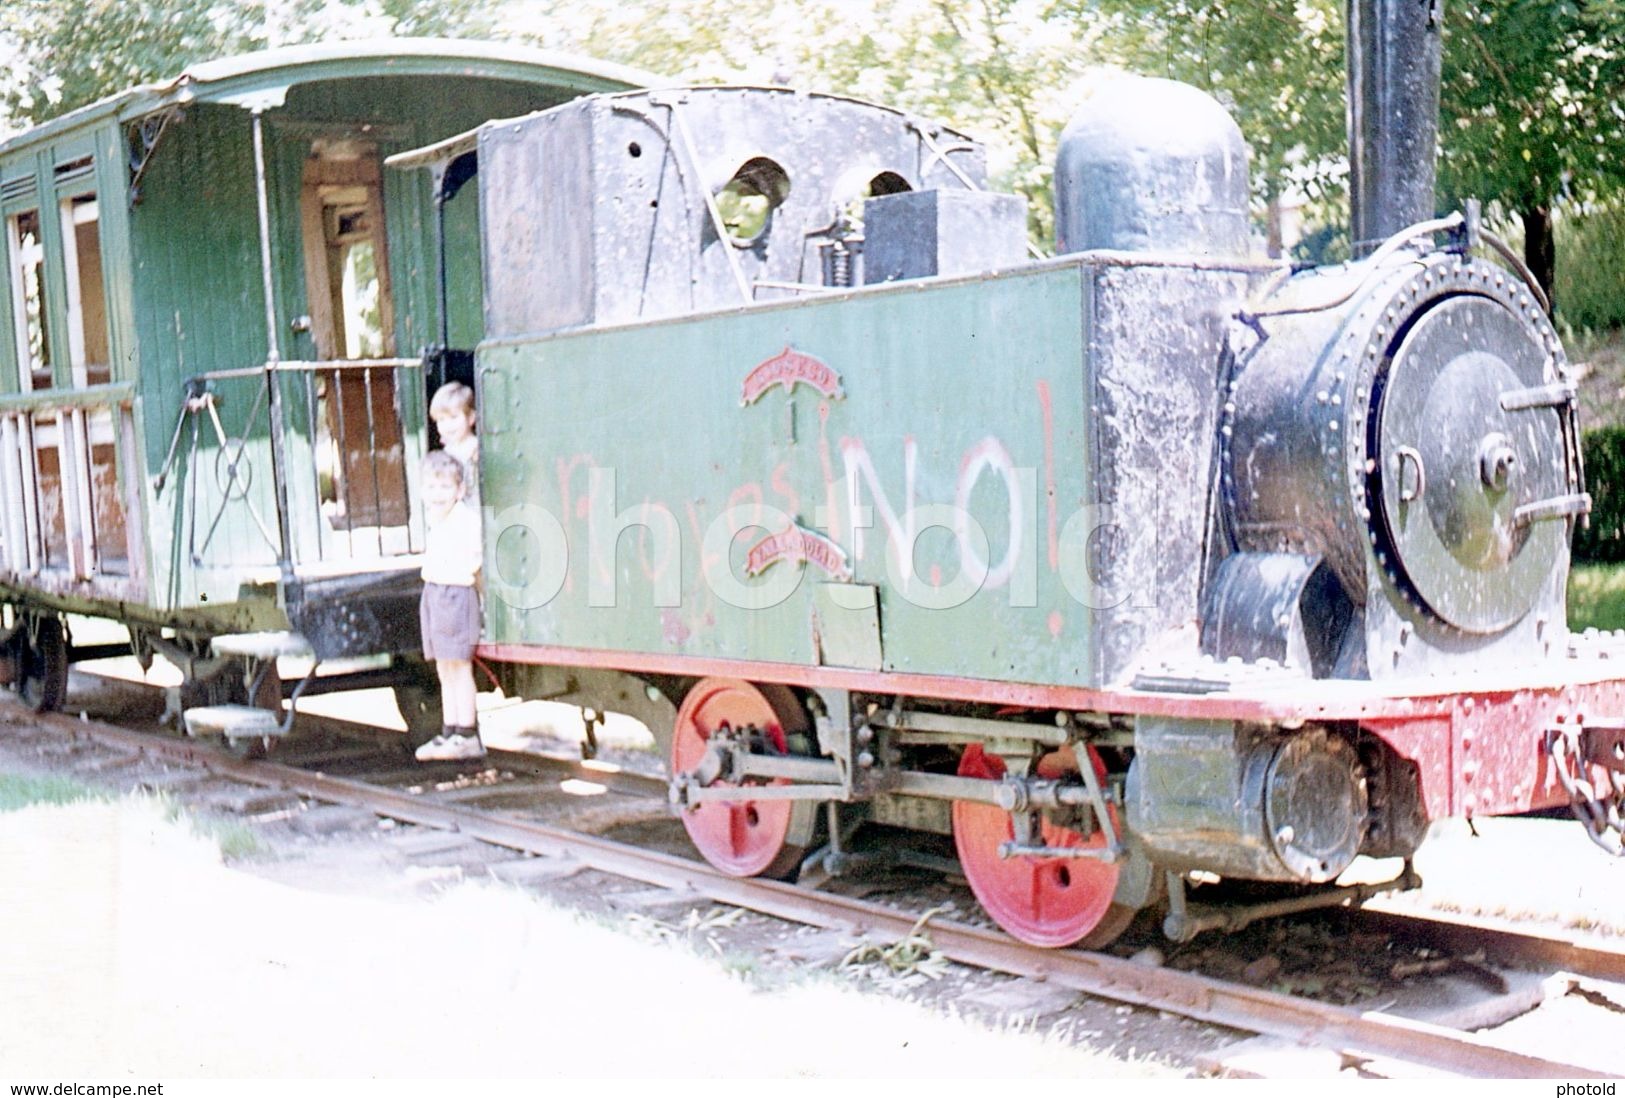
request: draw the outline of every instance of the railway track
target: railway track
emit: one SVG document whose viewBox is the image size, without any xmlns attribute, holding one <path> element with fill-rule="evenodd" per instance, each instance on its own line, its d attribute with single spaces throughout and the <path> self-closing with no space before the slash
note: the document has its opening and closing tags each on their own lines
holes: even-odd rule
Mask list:
<svg viewBox="0 0 1625 1098">
<path fill-rule="evenodd" d="M 631 796 L 664 796 L 664 783 L 650 777 L 567 759 L 494 751 L 483 767 L 517 776 L 507 783 L 465 783 L 455 767 L 388 766 L 377 751 L 327 746 L 309 753 L 305 765 L 242 760 L 210 746 L 82 719 L 25 714 L 43 730 L 72 740 L 84 736 L 119 754 L 197 767 L 221 778 L 320 802 L 362 809 L 404 823 L 456 832 L 464 837 L 794 922 L 881 939 L 901 940 L 915 927 L 918 912 L 765 880 L 728 878 L 702 863 L 480 807 L 474 801 L 527 791 L 527 783 L 578 780 Z M 1031 948 L 995 931 L 935 917 L 928 926 L 933 945 L 948 959 L 1081 992 L 1337 1053 L 1349 1063 L 1398 1063 L 1463 1076 L 1506 1078 L 1594 1078 L 1608 1075 L 1599 1068 L 1503 1046 L 1490 1034 L 1473 1033 L 1388 1012 L 1345 1007 L 1099 953 Z M 1592 982 L 1625 980 L 1625 954 L 1554 936 L 1390 912 L 1360 917 L 1397 932 L 1438 942 L 1441 948 L 1482 950 L 1496 958 L 1553 970 L 1548 979 L 1481 1004 L 1479 1025 L 1490 1025 L 1574 989 L 1607 998 Z M 384 739 L 389 732 L 319 717 L 309 722 L 361 742 Z M 345 778 L 326 771 L 348 766 L 361 772 Z"/>
</svg>

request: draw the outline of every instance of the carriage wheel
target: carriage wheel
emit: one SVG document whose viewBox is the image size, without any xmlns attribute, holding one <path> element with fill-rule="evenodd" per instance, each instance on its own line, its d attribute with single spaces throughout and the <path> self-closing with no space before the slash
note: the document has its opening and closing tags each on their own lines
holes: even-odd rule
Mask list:
<svg viewBox="0 0 1625 1098">
<path fill-rule="evenodd" d="M 1059 947 L 1081 943 L 1087 948 L 1100 948 L 1122 933 L 1135 916 L 1135 909 L 1112 903 L 1119 876 L 1118 865 L 1086 858 L 998 857 L 999 844 L 1015 838 L 1011 814 L 994 805 L 955 800 L 952 809 L 954 839 L 964 873 L 979 902 L 1000 927 L 1019 940 L 1042 947 Z M 964 751 L 958 770 L 959 776 L 998 780 L 1007 772 L 1004 760 L 973 744 Z M 1054 847 L 1104 847 L 1107 837 L 1099 828 L 1087 836 L 1044 819 L 1039 836 L 1044 845 Z M 1044 777 L 1058 777 L 1077 768 L 1065 749 L 1040 760 L 1036 770 Z M 1105 779 L 1105 765 L 1092 747 L 1087 752 L 1098 777 Z M 1107 807 L 1121 835 L 1121 823 L 1115 806 Z"/>
<path fill-rule="evenodd" d="M 39 617 L 32 629 L 25 623 L 14 639 L 14 652 L 17 662 L 14 688 L 26 705 L 35 712 L 42 713 L 58 710 L 65 699 L 69 665 L 67 639 L 61 620 L 53 616 Z"/>
<path fill-rule="evenodd" d="M 786 879 L 794 874 L 811 842 L 816 825 L 816 801 L 748 801 L 708 802 L 682 814 L 682 820 L 695 846 L 710 864 L 733 877 L 764 876 Z M 809 731 L 806 713 L 789 689 L 779 685 L 756 685 L 736 679 L 710 678 L 698 682 L 685 697 L 676 717 L 671 746 L 671 774 L 693 770 L 705 755 L 710 735 L 724 726 L 735 729 L 756 727 L 772 748 L 788 752 L 790 739 Z"/>
<path fill-rule="evenodd" d="M 402 742 L 403 749 L 410 754 L 442 732 L 444 721 L 441 693 L 438 686 L 416 681 L 405 681 L 394 684 L 392 688 L 396 705 L 406 729 Z"/>
</svg>

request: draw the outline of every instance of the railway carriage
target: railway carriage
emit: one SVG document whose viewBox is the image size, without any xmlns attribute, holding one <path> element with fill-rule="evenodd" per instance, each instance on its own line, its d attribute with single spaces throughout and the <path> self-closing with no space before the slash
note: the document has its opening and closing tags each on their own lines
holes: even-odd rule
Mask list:
<svg viewBox="0 0 1625 1098">
<path fill-rule="evenodd" d="M 424 391 L 460 366 L 422 348 L 474 342 L 481 332 L 474 200 L 438 201 L 427 180 L 384 172 L 383 157 L 463 131 L 485 119 L 549 108 L 575 96 L 643 84 L 643 73 L 534 50 L 461 42 L 402 41 L 301 46 L 207 64 L 80 109 L 0 144 L 0 600 L 0 669 L 40 709 L 59 703 L 69 661 L 112 652 L 120 646 L 75 646 L 63 625 L 69 612 L 124 621 L 136 656 L 164 653 L 185 672 L 182 703 L 263 701 L 260 713 L 216 707 L 195 717 L 246 746 L 285 729 L 273 670 L 276 657 L 298 652 L 321 664 L 348 657 L 392 658 L 409 723 L 432 733 L 439 725 L 415 672 L 417 559 L 424 538 L 413 483 L 426 432 Z M 365 678 L 323 676 L 305 685 L 316 691 L 364 682 Z"/>
</svg>

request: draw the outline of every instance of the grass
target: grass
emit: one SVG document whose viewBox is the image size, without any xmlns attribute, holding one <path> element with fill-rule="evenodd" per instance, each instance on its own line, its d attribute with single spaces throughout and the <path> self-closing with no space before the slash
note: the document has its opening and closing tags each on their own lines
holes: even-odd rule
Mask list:
<svg viewBox="0 0 1625 1098">
<path fill-rule="evenodd" d="M 258 856 L 266 852 L 258 836 L 249 825 L 234 819 L 194 816 L 164 795 L 135 794 L 126 799 L 151 804 L 167 820 L 184 825 L 194 834 L 214 844 L 225 861 L 234 861 Z M 110 802 L 115 796 L 66 776 L 54 775 L 39 776 L 0 773 L 0 813 L 19 810 L 36 805 L 66 805 L 84 802 Z"/>
<path fill-rule="evenodd" d="M 106 794 L 68 777 L 58 776 L 32 776 L 0 773 L 0 812 L 13 811 L 37 804 L 67 804 L 85 801 L 109 799 Z"/>
<path fill-rule="evenodd" d="M 1591 627 L 1602 630 L 1625 629 L 1625 565 L 1576 564 L 1570 572 L 1567 597 L 1569 628 L 1577 632 Z"/>
<path fill-rule="evenodd" d="M 193 833 L 214 843 L 225 861 L 231 862 L 268 855 L 270 851 L 262 843 L 258 835 L 249 825 L 235 819 L 208 817 L 188 817 L 185 821 Z M 185 816 L 177 807 L 172 818 Z"/>
</svg>

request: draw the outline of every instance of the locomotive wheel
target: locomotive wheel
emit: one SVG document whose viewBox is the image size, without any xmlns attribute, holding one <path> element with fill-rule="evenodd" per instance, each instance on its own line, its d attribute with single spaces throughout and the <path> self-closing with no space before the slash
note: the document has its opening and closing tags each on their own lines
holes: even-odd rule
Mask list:
<svg viewBox="0 0 1625 1098">
<path fill-rule="evenodd" d="M 709 864 L 734 877 L 763 876 L 785 879 L 792 878 L 813 838 L 817 816 L 817 803 L 810 801 L 707 802 L 681 815 L 692 841 Z M 686 695 L 676 717 L 671 743 L 671 774 L 693 771 L 706 754 L 709 736 L 724 726 L 734 729 L 753 727 L 760 729 L 769 745 L 782 753 L 789 750 L 791 738 L 805 734 L 810 727 L 804 710 L 787 687 L 723 678 L 706 678 L 695 685 Z M 732 784 L 718 781 L 713 787 Z"/>
<path fill-rule="evenodd" d="M 14 688 L 26 705 L 35 712 L 42 713 L 58 710 L 65 698 L 69 664 L 66 634 L 60 619 L 55 617 L 40 617 L 32 630 L 25 624 L 14 641 L 14 652 L 17 662 Z"/>
<path fill-rule="evenodd" d="M 953 835 L 964 874 L 979 902 L 1001 928 L 1019 940 L 1045 948 L 1081 944 L 1086 948 L 1101 948 L 1123 932 L 1136 915 L 1134 908 L 1112 903 L 1119 877 L 1118 865 L 1086 858 L 998 857 L 999 845 L 1015 838 L 1012 815 L 995 805 L 956 800 L 952 807 Z M 958 769 L 959 776 L 998 780 L 1007 772 L 1005 761 L 974 744 L 965 750 Z M 1105 833 L 1100 829 L 1087 836 L 1044 819 L 1038 837 L 1046 847 L 1104 847 Z M 1036 767 L 1040 776 L 1052 778 L 1076 769 L 1067 750 L 1044 757 Z M 1098 777 L 1105 780 L 1105 765 L 1092 747 L 1087 753 Z M 1114 826 L 1121 827 L 1116 806 L 1108 806 Z"/>
</svg>

